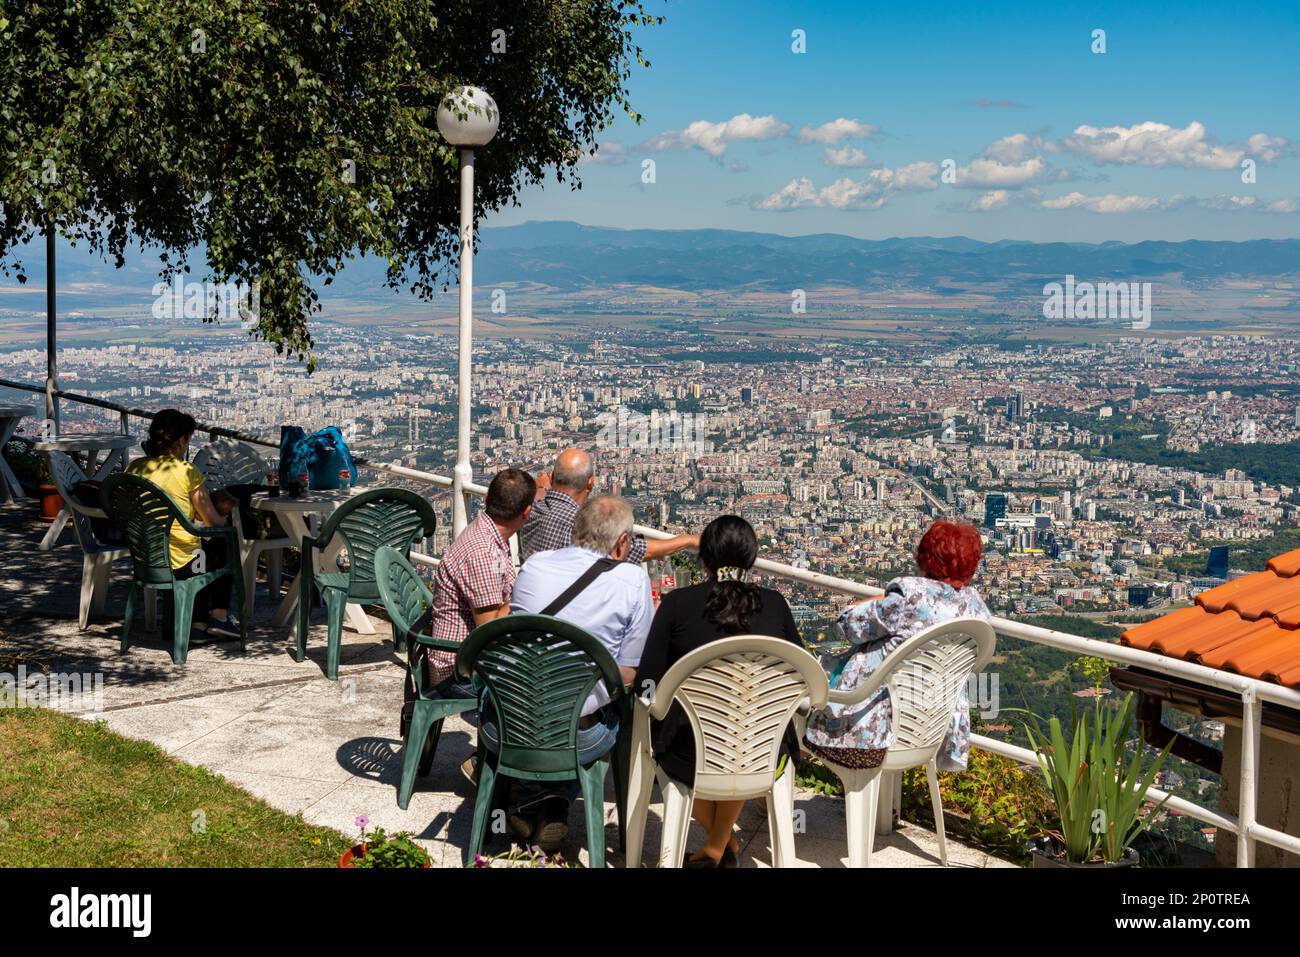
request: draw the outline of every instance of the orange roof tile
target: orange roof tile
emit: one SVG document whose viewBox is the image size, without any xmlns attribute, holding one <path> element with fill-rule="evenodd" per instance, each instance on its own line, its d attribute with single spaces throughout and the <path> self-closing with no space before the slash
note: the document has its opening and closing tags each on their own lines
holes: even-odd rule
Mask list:
<svg viewBox="0 0 1300 957">
<path fill-rule="evenodd" d="M 1196 604 L 1126 630 L 1120 638 L 1123 644 L 1294 687 L 1300 689 L 1300 548 L 1269 560 L 1267 571 L 1244 576 L 1199 594 Z"/>
<path fill-rule="evenodd" d="M 1266 571 L 1244 576 L 1203 592 L 1196 599 L 1196 604 L 1215 614 L 1219 613 L 1226 609 L 1234 599 L 1263 585 L 1276 580 L 1276 576 Z"/>
<path fill-rule="evenodd" d="M 1283 577 L 1291 577 L 1300 574 L 1300 549 L 1296 549 L 1275 557 L 1269 561 L 1267 565 L 1268 569 Z"/>
</svg>

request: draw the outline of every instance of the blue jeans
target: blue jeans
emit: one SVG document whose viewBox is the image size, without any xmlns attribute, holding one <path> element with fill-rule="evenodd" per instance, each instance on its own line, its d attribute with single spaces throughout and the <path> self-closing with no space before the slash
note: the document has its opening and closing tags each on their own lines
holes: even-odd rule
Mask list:
<svg viewBox="0 0 1300 957">
<path fill-rule="evenodd" d="M 609 753 L 617 742 L 620 724 L 618 708 L 610 704 L 588 716 L 596 722 L 589 727 L 579 729 L 577 737 L 578 762 L 585 766 Z M 561 798 L 571 805 L 581 791 L 579 782 L 575 779 L 567 781 L 516 780 L 514 802 L 517 810 L 526 813 L 536 810 L 541 803 L 550 798 Z M 499 751 L 499 736 L 491 718 L 491 708 L 485 688 L 480 701 L 480 719 L 479 738 L 481 746 L 493 752 Z"/>
<path fill-rule="evenodd" d="M 437 697 L 446 699 L 450 698 L 473 699 L 478 697 L 478 693 L 470 679 L 461 678 L 454 674 L 435 686 L 433 690 Z"/>
</svg>

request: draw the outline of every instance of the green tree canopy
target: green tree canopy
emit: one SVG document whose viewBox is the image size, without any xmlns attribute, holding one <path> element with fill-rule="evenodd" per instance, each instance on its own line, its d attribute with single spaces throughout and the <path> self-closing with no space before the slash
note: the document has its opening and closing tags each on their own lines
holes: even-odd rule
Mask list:
<svg viewBox="0 0 1300 957">
<path fill-rule="evenodd" d="M 18 249 L 52 221 L 58 232 L 121 264 L 133 242 L 162 249 L 164 280 L 185 267 L 186 254 L 201 247 L 213 282 L 257 281 L 261 308 L 254 334 L 301 358 L 313 348 L 307 319 L 320 308 L 318 290 L 355 254 L 384 257 L 389 285 L 428 297 L 441 286 L 458 246 L 458 154 L 436 132 L 436 106 L 448 92 L 468 83 L 488 90 L 502 112 L 498 135 L 476 158 L 476 214 L 516 204 L 519 191 L 551 174 L 579 189 L 575 166 L 620 110 L 637 119 L 625 86 L 635 65 L 649 66 L 634 36 L 638 28 L 659 22 L 634 0 L 57 0 L 0 0 L 0 269 L 25 281 Z"/>
</svg>

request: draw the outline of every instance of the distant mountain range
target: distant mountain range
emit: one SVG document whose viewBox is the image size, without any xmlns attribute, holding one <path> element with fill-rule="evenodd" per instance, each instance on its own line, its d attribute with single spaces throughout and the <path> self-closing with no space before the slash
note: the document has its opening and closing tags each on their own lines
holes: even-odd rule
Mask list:
<svg viewBox="0 0 1300 957">
<path fill-rule="evenodd" d="M 654 286 L 689 290 L 842 285 L 860 288 L 911 288 L 942 292 L 948 287 L 993 284 L 1041 291 L 1042 284 L 1072 274 L 1094 280 L 1130 280 L 1166 277 L 1195 285 L 1230 279 L 1300 277 L 1300 240 L 1071 243 L 983 242 L 963 237 L 922 237 L 867 240 L 829 233 L 793 237 L 774 234 L 715 229 L 664 230 L 593 227 L 571 222 L 551 221 L 482 230 L 475 266 L 475 283 L 538 283 L 566 291 L 622 285 Z"/>
<path fill-rule="evenodd" d="M 955 295 L 976 287 L 997 287 L 1009 293 L 1041 295 L 1042 284 L 1070 275 L 1091 280 L 1161 279 L 1182 285 L 1212 285 L 1227 280 L 1300 279 L 1300 240 L 1069 243 L 983 242 L 963 237 L 867 240 L 834 234 L 797 236 L 715 229 L 667 230 L 606 228 L 552 220 L 482 230 L 475 266 L 476 285 L 536 284 L 567 292 L 622 286 L 650 286 L 687 290 L 780 290 L 834 286 L 864 289 L 913 289 Z M 94 312 L 149 305 L 157 273 L 157 256 L 138 253 L 122 271 L 65 245 L 60 251 L 59 282 L 61 309 Z M 383 288 L 384 262 L 364 259 L 352 262 L 329 287 L 319 286 L 323 299 L 394 305 L 415 301 Z M 24 289 L 11 278 L 0 277 L 0 310 L 10 314 L 43 312 L 44 256 L 40 247 L 29 250 L 26 264 L 29 281 Z"/>
<path fill-rule="evenodd" d="M 1050 279 L 1072 272 L 1101 278 L 1180 274 L 1194 280 L 1285 274 L 1300 271 L 1300 240 L 1233 242 L 1159 242 L 1087 244 L 1075 243 L 982 242 L 962 237 L 865 240 L 830 233 L 796 237 L 723 230 L 623 230 L 587 227 L 574 223 L 532 223 L 483 233 L 484 269 L 523 270 L 577 283 L 641 282 L 677 286 L 725 287 L 775 281 L 787 285 L 795 277 L 812 284 L 930 284 L 945 276 L 979 283 L 1027 273 Z"/>
</svg>

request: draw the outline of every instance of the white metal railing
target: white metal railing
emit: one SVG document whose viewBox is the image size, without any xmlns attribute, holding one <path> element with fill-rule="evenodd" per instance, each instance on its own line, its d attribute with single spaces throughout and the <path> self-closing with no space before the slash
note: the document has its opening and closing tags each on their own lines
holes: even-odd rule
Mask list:
<svg viewBox="0 0 1300 957">
<path fill-rule="evenodd" d="M 1238 867 L 1253 867 L 1257 840 L 1300 856 L 1300 838 L 1261 824 L 1256 820 L 1262 705 L 1266 701 L 1300 711 L 1300 691 L 1147 651 L 1052 630 L 996 616 L 991 622 L 999 635 L 1183 678 L 1237 694 L 1242 700 L 1242 739 L 1239 794 L 1240 812 L 1234 817 L 1152 788 L 1148 793 L 1154 801 L 1166 800 L 1166 806 L 1237 836 L 1236 858 Z M 883 589 L 759 557 L 755 566 L 759 571 L 818 588 L 856 597 L 874 597 L 883 594 Z M 455 485 L 451 477 L 398 465 L 356 458 L 358 467 L 449 490 Z M 972 745 L 1036 768 L 1037 760 L 1034 751 L 981 735 L 972 735 Z M 129 416 L 152 418 L 151 413 L 56 389 L 56 396 L 120 412 L 124 432 Z M 210 435 L 228 437 L 273 448 L 279 445 L 263 438 L 218 427 L 201 425 L 199 431 Z M 645 537 L 663 539 L 673 537 L 668 532 L 636 524 L 634 530 Z M 43 394 L 45 389 L 0 378 L 0 386 Z M 486 496 L 486 487 L 473 483 L 465 483 L 467 509 L 469 495 Z M 438 558 L 413 552 L 412 558 L 423 565 L 437 566 Z"/>
</svg>

